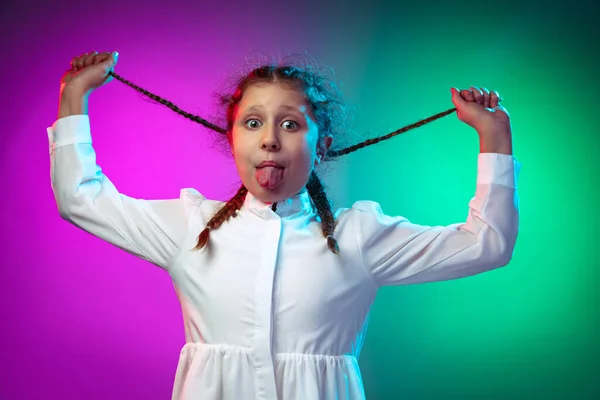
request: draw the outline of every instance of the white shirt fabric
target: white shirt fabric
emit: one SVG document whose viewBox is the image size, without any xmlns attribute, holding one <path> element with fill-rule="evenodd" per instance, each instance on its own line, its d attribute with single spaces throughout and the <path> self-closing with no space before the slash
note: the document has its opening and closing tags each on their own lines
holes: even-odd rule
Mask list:
<svg viewBox="0 0 600 400">
<path fill-rule="evenodd" d="M 60 215 L 82 229 L 162 268 L 170 274 L 183 312 L 186 343 L 182 348 L 175 378 L 172 398 L 214 400 L 253 399 L 310 400 L 321 399 L 357 400 L 366 398 L 357 360 L 365 337 L 369 311 L 379 287 L 446 280 L 469 276 L 506 265 L 511 258 L 519 227 L 517 180 L 520 164 L 513 156 L 500 154 L 479 154 L 476 187 L 465 222 L 448 226 L 424 226 L 413 224 L 403 217 L 385 215 L 376 202 L 360 201 L 335 213 L 337 224 L 333 236 L 338 240 L 340 255 L 335 255 L 328 248 L 307 191 L 278 204 L 276 212 L 249 193 L 237 216 L 211 232 L 208 246 L 204 250 L 193 251 L 198 236 L 217 209 L 224 203 L 207 199 L 195 189 L 182 189 L 178 198 L 166 200 L 147 200 L 131 198 L 121 193 L 102 172 L 97 164 L 92 142 L 88 115 L 77 115 L 59 119 L 48 129 L 51 163 L 51 181 Z"/>
</svg>

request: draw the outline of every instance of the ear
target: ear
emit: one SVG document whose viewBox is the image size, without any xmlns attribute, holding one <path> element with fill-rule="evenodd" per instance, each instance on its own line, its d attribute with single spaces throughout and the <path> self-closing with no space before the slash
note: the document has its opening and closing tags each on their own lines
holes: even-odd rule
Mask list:
<svg viewBox="0 0 600 400">
<path fill-rule="evenodd" d="M 315 160 L 315 166 L 321 163 L 325 157 L 326 153 L 327 153 L 331 146 L 333 141 L 333 137 L 330 135 L 325 135 L 319 142 L 317 149 L 317 156 Z"/>
</svg>

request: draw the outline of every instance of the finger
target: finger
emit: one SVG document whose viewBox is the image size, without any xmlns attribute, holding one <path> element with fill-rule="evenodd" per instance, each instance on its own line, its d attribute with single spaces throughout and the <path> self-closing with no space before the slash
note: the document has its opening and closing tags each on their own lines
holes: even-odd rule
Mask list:
<svg viewBox="0 0 600 400">
<path fill-rule="evenodd" d="M 83 64 L 85 57 L 87 54 L 88 53 L 84 53 L 78 57 L 76 66 L 78 70 L 83 68 L 84 64 Z"/>
<path fill-rule="evenodd" d="M 71 66 L 71 70 L 76 71 L 77 59 L 77 57 L 73 57 L 71 60 L 70 64 Z"/>
<path fill-rule="evenodd" d="M 107 61 L 110 65 L 111 70 L 116 64 L 118 62 L 119 54 L 117 51 L 113 51 L 115 52 L 110 53 L 108 58 Z"/>
<path fill-rule="evenodd" d="M 104 52 L 100 54 L 100 62 L 103 62 L 109 59 L 111 53 L 109 52 Z"/>
<path fill-rule="evenodd" d="M 468 102 L 472 102 L 474 101 L 474 97 L 473 93 L 469 90 L 465 89 L 460 91 L 461 96 L 464 100 Z"/>
<path fill-rule="evenodd" d="M 475 99 L 475 103 L 476 102 L 479 104 L 483 105 L 484 99 L 483 92 L 478 88 L 480 87 L 472 86 L 471 89 L 471 91 L 473 91 Z"/>
<path fill-rule="evenodd" d="M 489 107 L 492 108 L 494 108 L 498 106 L 500 97 L 498 92 L 494 90 L 490 92 L 490 103 Z"/>
<path fill-rule="evenodd" d="M 92 65 L 93 65 L 95 56 L 96 56 L 97 52 L 93 51 L 95 52 L 88 53 L 85 57 L 83 63 L 84 67 L 88 67 Z"/>
<path fill-rule="evenodd" d="M 106 75 L 104 79 L 103 84 L 108 82 L 113 79 L 112 78 L 110 74 L 110 73 L 114 71 L 114 68 L 118 60 L 118 52 L 114 51 L 116 52 L 108 53 L 108 58 L 101 63 L 104 69 L 104 72 Z"/>
<path fill-rule="evenodd" d="M 456 108 L 458 109 L 468 102 L 465 100 L 462 93 L 464 91 L 460 91 L 456 88 L 451 88 L 452 97 L 452 101 Z"/>
<path fill-rule="evenodd" d="M 482 88 L 484 99 L 483 103 L 484 107 L 489 108 L 490 106 L 490 93 L 488 89 L 484 88 Z"/>
</svg>

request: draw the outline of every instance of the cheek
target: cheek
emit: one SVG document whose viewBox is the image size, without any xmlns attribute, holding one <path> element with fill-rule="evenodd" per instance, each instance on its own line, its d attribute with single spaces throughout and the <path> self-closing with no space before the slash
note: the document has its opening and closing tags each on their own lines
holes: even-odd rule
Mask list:
<svg viewBox="0 0 600 400">
<path fill-rule="evenodd" d="M 316 158 L 316 149 L 317 141 L 311 137 L 305 137 L 295 143 L 294 144 L 294 148 L 298 149 L 296 153 L 296 161 L 300 166 L 301 164 L 303 169 L 310 169 L 314 165 Z"/>
<path fill-rule="evenodd" d="M 230 145 L 232 152 L 236 155 L 242 156 L 247 153 L 248 143 L 248 139 L 244 140 L 244 134 L 239 133 L 234 130 L 229 138 Z"/>
<path fill-rule="evenodd" d="M 307 152 L 310 158 L 311 163 L 315 163 L 314 162 L 317 156 L 318 150 L 319 139 L 318 134 L 317 132 L 313 132 L 307 139 Z"/>
<path fill-rule="evenodd" d="M 234 132 L 230 137 L 229 141 L 232 154 L 236 165 L 238 170 L 243 169 L 246 163 L 248 156 L 247 145 L 244 141 L 240 140 L 238 136 Z"/>
</svg>

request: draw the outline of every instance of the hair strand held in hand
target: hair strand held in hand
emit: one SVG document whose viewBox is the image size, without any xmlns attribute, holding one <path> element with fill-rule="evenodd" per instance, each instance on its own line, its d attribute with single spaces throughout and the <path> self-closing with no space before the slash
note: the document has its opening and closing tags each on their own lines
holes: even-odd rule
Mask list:
<svg viewBox="0 0 600 400">
<path fill-rule="evenodd" d="M 373 145 L 386 140 L 410 130 L 414 129 L 448 115 L 456 111 L 456 107 L 450 109 L 414 123 L 382 136 L 366 140 L 357 144 L 338 150 L 330 150 L 327 155 L 329 159 L 345 155 L 368 146 Z M 226 134 L 227 130 L 212 123 L 198 116 L 194 115 L 182 110 L 171 102 L 156 95 L 128 81 L 117 74 L 110 72 L 109 74 L 118 80 L 161 104 L 166 106 L 184 117 L 200 124 L 220 134 Z"/>
</svg>

